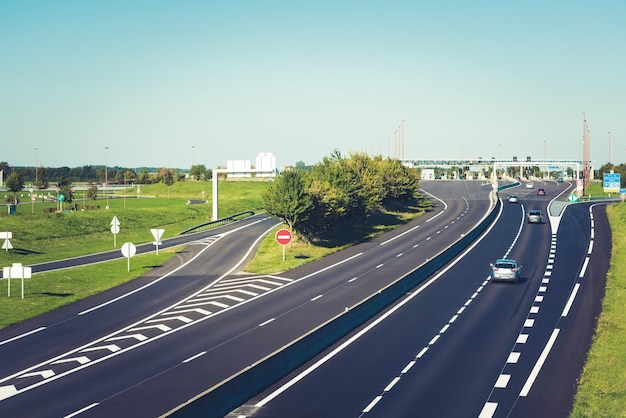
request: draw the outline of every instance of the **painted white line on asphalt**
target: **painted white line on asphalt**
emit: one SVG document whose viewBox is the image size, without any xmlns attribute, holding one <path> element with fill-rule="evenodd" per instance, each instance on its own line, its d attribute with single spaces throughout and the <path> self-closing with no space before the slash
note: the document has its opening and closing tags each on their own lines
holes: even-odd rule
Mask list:
<svg viewBox="0 0 626 418">
<path fill-rule="evenodd" d="M 510 379 L 511 375 L 505 374 L 501 374 L 498 378 L 495 385 L 496 388 L 506 388 Z"/>
<path fill-rule="evenodd" d="M 262 327 L 274 321 L 275 319 L 276 318 L 271 318 L 273 319 L 270 319 L 258 325 L 260 326 L 258 327 Z"/>
<path fill-rule="evenodd" d="M 562 317 L 566 317 L 567 316 L 576 296 L 578 291 L 580 287 L 580 283 L 576 283 L 571 293 L 567 303 L 561 315 Z"/>
<path fill-rule="evenodd" d="M 183 363 L 187 363 L 192 361 L 200 357 L 205 354 L 206 354 L 206 351 L 203 351 L 199 353 L 191 357 L 190 357 L 183 361 Z"/>
<path fill-rule="evenodd" d="M 416 361 L 412 360 L 414 361 L 409 362 L 401 372 L 401 374 L 404 374 L 408 372 L 416 363 Z"/>
<path fill-rule="evenodd" d="M 28 332 L 9 339 L 2 341 L 0 341 L 0 346 L 17 340 L 33 334 L 41 331 L 46 329 L 46 327 L 42 327 L 38 328 Z"/>
<path fill-rule="evenodd" d="M 491 402 L 487 402 L 484 406 L 480 414 L 479 413 L 479 418 L 492 418 L 495 413 L 498 404 L 496 403 Z"/>
<path fill-rule="evenodd" d="M 552 347 L 553 346 L 560 331 L 559 329 L 555 329 L 552 334 L 533 369 L 521 391 L 519 395 L 523 397 L 527 396 L 544 363 Z"/>
<path fill-rule="evenodd" d="M 394 378 L 384 390 L 386 392 L 390 391 L 396 383 L 398 383 L 400 379 L 401 378 L 397 377 L 395 378 Z"/>
<path fill-rule="evenodd" d="M 425 355 L 429 348 L 427 345 L 426 347 L 424 347 L 416 357 L 418 359 L 422 357 L 424 356 L 422 355 Z"/>
<path fill-rule="evenodd" d="M 378 396 L 371 401 L 370 403 L 362 412 L 366 413 L 370 411 L 382 398 L 382 396 Z"/>
<path fill-rule="evenodd" d="M 71 414 L 65 416 L 64 418 L 71 418 L 73 417 L 81 414 L 92 408 L 93 408 L 100 404 L 98 403 L 93 403 Z"/>
<path fill-rule="evenodd" d="M 512 364 L 516 364 L 518 362 L 521 355 L 521 353 L 519 352 L 511 352 L 508 357 L 506 363 Z"/>
<path fill-rule="evenodd" d="M 579 277 L 579 278 L 583 278 L 586 272 L 586 270 L 588 266 L 589 261 L 589 257 L 586 257 L 580 272 Z"/>
</svg>

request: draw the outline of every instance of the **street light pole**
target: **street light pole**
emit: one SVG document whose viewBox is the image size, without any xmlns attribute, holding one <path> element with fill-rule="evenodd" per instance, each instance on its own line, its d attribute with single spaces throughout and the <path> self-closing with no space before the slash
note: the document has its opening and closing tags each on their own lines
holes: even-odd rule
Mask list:
<svg viewBox="0 0 626 418">
<path fill-rule="evenodd" d="M 106 205 L 106 209 L 109 209 L 108 197 L 108 151 L 109 147 L 107 145 L 105 148 L 105 187 Z"/>
<path fill-rule="evenodd" d="M 611 131 L 609 131 L 609 165 L 611 165 Z"/>
<path fill-rule="evenodd" d="M 36 154 L 35 176 L 36 175 L 35 181 L 35 185 L 37 185 L 38 181 L 38 148 L 37 147 L 35 148 Z"/>
</svg>

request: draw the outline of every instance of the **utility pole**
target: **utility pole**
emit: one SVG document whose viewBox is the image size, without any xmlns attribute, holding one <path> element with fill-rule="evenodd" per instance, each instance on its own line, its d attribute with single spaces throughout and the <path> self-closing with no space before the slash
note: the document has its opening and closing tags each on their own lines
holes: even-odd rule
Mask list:
<svg viewBox="0 0 626 418">
<path fill-rule="evenodd" d="M 609 165 L 611 165 L 611 131 L 609 131 Z"/>
</svg>

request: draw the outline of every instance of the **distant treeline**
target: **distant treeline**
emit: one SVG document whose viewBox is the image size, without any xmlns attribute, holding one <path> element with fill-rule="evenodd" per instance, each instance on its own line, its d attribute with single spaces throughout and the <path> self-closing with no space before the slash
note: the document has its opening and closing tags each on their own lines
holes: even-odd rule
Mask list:
<svg viewBox="0 0 626 418">
<path fill-rule="evenodd" d="M 159 175 L 164 169 L 152 167 L 130 168 L 115 166 L 106 168 L 102 165 L 85 165 L 81 167 L 69 168 L 71 167 L 23 167 L 11 166 L 6 162 L 0 162 L 0 170 L 3 170 L 5 180 L 11 172 L 17 172 L 25 183 L 29 183 L 42 185 L 50 183 L 55 183 L 62 179 L 67 179 L 73 183 L 104 183 L 106 179 L 110 183 L 122 183 L 130 181 L 141 184 L 153 183 L 161 180 Z M 166 169 L 174 174 L 184 175 L 184 170 L 180 170 Z"/>
</svg>

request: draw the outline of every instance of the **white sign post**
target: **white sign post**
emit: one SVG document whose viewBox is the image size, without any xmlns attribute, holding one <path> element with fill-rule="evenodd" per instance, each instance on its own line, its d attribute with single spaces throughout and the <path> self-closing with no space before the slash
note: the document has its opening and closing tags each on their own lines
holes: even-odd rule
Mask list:
<svg viewBox="0 0 626 418">
<path fill-rule="evenodd" d="M 13 248 L 9 240 L 12 239 L 12 232 L 0 232 L 0 239 L 5 239 L 5 240 L 2 246 L 2 249 L 5 249 L 8 253 L 8 250 Z"/>
<path fill-rule="evenodd" d="M 118 219 L 115 215 L 110 224 L 111 226 L 111 231 L 114 235 L 114 249 L 116 246 L 116 236 L 120 231 L 120 224 Z"/>
<path fill-rule="evenodd" d="M 156 255 L 158 255 L 158 253 L 159 245 L 163 243 L 160 241 L 162 236 L 164 232 L 164 229 L 152 229 L 150 230 L 155 240 L 156 241 L 152 244 L 156 246 Z"/>
<path fill-rule="evenodd" d="M 21 298 L 24 299 L 24 278 L 31 278 L 32 274 L 32 267 L 23 267 L 21 263 L 13 263 L 12 267 L 3 267 L 3 277 L 6 277 L 8 281 L 8 297 L 10 297 L 10 281 L 11 277 L 21 279 Z"/>
<path fill-rule="evenodd" d="M 127 258 L 128 262 L 128 271 L 130 271 L 130 258 L 134 256 L 136 253 L 136 247 L 133 243 L 127 242 L 122 245 L 121 250 L 123 256 Z"/>
</svg>

